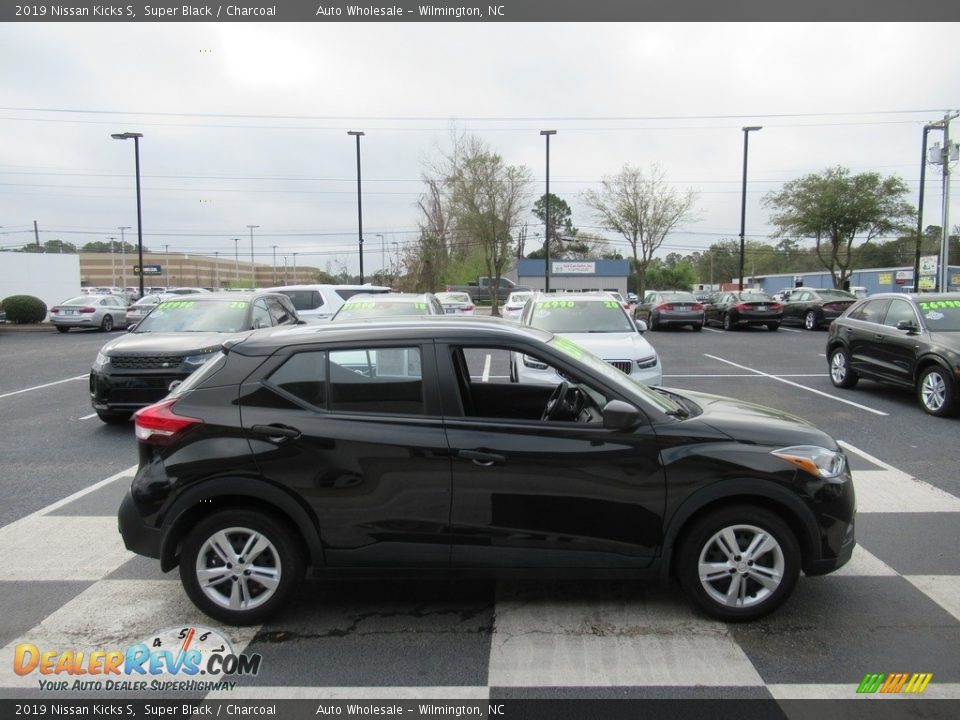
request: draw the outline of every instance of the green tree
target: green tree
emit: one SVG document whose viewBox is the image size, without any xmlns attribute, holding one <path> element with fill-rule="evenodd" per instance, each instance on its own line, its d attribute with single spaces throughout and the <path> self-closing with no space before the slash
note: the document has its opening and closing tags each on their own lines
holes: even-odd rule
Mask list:
<svg viewBox="0 0 960 720">
<path fill-rule="evenodd" d="M 907 223 L 915 214 L 913 207 L 902 199 L 909 191 L 903 180 L 895 176 L 886 177 L 870 172 L 852 176 L 846 168 L 835 167 L 818 174 L 811 174 L 785 184 L 781 190 L 769 193 L 764 197 L 764 205 L 774 210 L 770 220 L 777 227 L 776 237 L 803 238 L 813 239 L 815 255 L 830 273 L 835 287 L 841 287 L 858 265 L 859 256 L 863 247 L 873 239 L 908 228 Z"/>
<path fill-rule="evenodd" d="M 665 261 L 655 257 L 647 267 L 646 280 L 646 287 L 650 289 L 663 290 L 690 290 L 697 282 L 697 270 L 691 262 L 678 256 L 672 257 L 677 254 L 673 253 Z"/>
<path fill-rule="evenodd" d="M 550 239 L 551 256 L 555 255 L 555 248 L 560 249 L 559 238 L 569 239 L 577 235 L 577 230 L 572 223 L 572 212 L 565 200 L 550 192 L 549 197 L 550 223 Z M 533 214 L 546 228 L 547 216 L 546 205 L 547 195 L 545 192 L 533 205 Z"/>
<path fill-rule="evenodd" d="M 668 185 L 664 171 L 656 165 L 651 166 L 649 174 L 627 164 L 616 177 L 604 177 L 600 192 L 589 190 L 583 197 L 584 201 L 596 214 L 602 226 L 623 236 L 630 246 L 637 275 L 637 295 L 643 296 L 646 270 L 669 233 L 685 220 L 692 219 L 692 212 L 696 196 L 692 189 L 680 194 Z"/>
</svg>

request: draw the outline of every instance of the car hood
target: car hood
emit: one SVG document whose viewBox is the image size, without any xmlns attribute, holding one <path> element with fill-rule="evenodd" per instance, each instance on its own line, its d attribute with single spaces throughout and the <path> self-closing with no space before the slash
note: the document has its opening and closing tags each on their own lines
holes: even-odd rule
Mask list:
<svg viewBox="0 0 960 720">
<path fill-rule="evenodd" d="M 632 360 L 651 357 L 657 353 L 654 349 L 638 332 L 626 332 L 622 333 L 557 333 L 562 337 L 566 338 L 604 360 L 615 360 L 619 359 Z"/>
<path fill-rule="evenodd" d="M 767 445 L 814 445 L 833 450 L 839 449 L 834 439 L 811 423 L 797 416 L 772 408 L 727 397 L 685 390 L 676 390 L 677 394 L 690 399 L 699 405 L 703 411 L 698 420 L 740 442 Z"/>
<path fill-rule="evenodd" d="M 217 346 L 229 339 L 246 337 L 253 331 L 244 331 L 235 333 L 203 332 L 157 333 L 130 333 L 117 337 L 102 347 L 101 352 L 108 355 L 135 354 L 164 354 L 169 353 L 184 354 Z"/>
</svg>

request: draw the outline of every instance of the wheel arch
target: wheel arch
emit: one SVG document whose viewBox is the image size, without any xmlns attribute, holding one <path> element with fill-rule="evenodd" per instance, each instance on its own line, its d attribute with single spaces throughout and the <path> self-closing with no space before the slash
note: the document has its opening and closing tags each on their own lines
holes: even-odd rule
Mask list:
<svg viewBox="0 0 960 720">
<path fill-rule="evenodd" d="M 204 518 L 216 512 L 231 508 L 242 508 L 269 515 L 292 528 L 306 560 L 310 565 L 319 566 L 324 565 L 324 556 L 318 527 L 305 508 L 285 491 L 264 481 L 250 478 L 218 478 L 195 485 L 181 495 L 166 514 L 168 520 L 164 522 L 160 550 L 161 571 L 167 572 L 178 564 L 183 541 L 191 529 Z"/>
<path fill-rule="evenodd" d="M 916 385 L 924 371 L 931 366 L 936 365 L 942 368 L 952 379 L 954 376 L 953 370 L 944 359 L 937 355 L 932 354 L 928 354 L 919 358 L 915 366 L 913 377 L 913 384 Z"/>
<path fill-rule="evenodd" d="M 676 551 L 691 528 L 704 516 L 722 508 L 734 505 L 750 505 L 770 511 L 786 523 L 796 538 L 801 554 L 801 567 L 806 568 L 810 562 L 819 559 L 820 555 L 818 527 L 812 514 L 802 501 L 788 491 L 765 480 L 747 480 L 733 482 L 725 481 L 722 487 L 716 485 L 707 487 L 685 500 L 669 520 L 664 536 L 661 570 L 661 580 L 666 582 L 674 571 Z"/>
</svg>

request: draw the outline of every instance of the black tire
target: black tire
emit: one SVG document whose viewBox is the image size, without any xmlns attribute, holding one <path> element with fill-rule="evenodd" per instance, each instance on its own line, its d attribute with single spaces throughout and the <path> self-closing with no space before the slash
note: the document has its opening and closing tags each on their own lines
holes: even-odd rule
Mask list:
<svg viewBox="0 0 960 720">
<path fill-rule="evenodd" d="M 956 410 L 955 403 L 955 386 L 949 372 L 938 365 L 931 365 L 922 371 L 917 384 L 917 395 L 918 401 L 926 413 L 939 417 L 947 417 L 953 415 Z"/>
<path fill-rule="evenodd" d="M 775 331 L 779 330 L 780 324 L 781 323 L 774 322 L 770 323 L 767 323 L 766 326 L 769 331 Z"/>
<path fill-rule="evenodd" d="M 111 332 L 114 326 L 114 322 L 112 316 L 108 314 L 106 314 L 101 322 L 100 328 L 105 332 Z"/>
<path fill-rule="evenodd" d="M 304 559 L 300 544 L 290 530 L 279 519 L 244 507 L 215 512 L 198 523 L 185 539 L 179 567 L 182 585 L 194 605 L 210 617 L 231 625 L 251 625 L 260 623 L 276 612 L 284 605 L 303 577 Z M 266 544 L 255 556 L 244 557 L 240 554 L 250 540 Z M 198 564 L 208 571 L 210 578 L 205 591 L 198 579 Z M 274 587 L 258 581 L 258 575 L 264 579 L 279 577 Z M 233 563 L 227 564 L 219 553 L 213 549 L 214 543 Z M 238 609 L 228 606 L 233 597 L 242 606 Z M 250 571 L 255 560 L 259 572 Z M 230 544 L 229 549 L 222 546 L 224 539 Z M 211 572 L 222 570 L 222 575 Z M 241 607 L 248 602 L 250 607 Z"/>
<path fill-rule="evenodd" d="M 70 327 L 56 325 L 58 326 L 54 326 L 56 327 L 57 331 L 61 333 L 65 333 L 69 332 Z"/>
<path fill-rule="evenodd" d="M 652 313 L 650 315 L 650 320 L 648 324 L 651 331 L 656 331 L 660 330 L 660 325 L 656 315 Z"/>
<path fill-rule="evenodd" d="M 705 322 L 701 324 L 699 324 L 695 323 L 691 325 L 692 330 L 696 332 L 698 332 L 702 331 L 703 327 L 705 326 Z"/>
<path fill-rule="evenodd" d="M 107 424 L 114 425 L 119 425 L 128 423 L 132 416 L 132 412 L 108 411 L 97 410 L 97 414 L 100 420 Z"/>
<path fill-rule="evenodd" d="M 804 316 L 804 325 L 806 329 L 810 331 L 816 331 L 819 327 L 819 322 L 817 318 L 816 313 L 812 310 L 808 310 Z"/>
<path fill-rule="evenodd" d="M 736 324 L 732 320 L 729 313 L 724 313 L 722 320 L 722 326 L 725 331 L 731 331 L 736 329 Z"/>
<path fill-rule="evenodd" d="M 850 359 L 849 355 L 844 347 L 840 346 L 833 349 L 830 354 L 828 362 L 828 366 L 831 382 L 835 387 L 847 389 L 852 388 L 857 384 L 859 377 L 856 372 L 850 368 Z"/>
<path fill-rule="evenodd" d="M 798 542 L 793 532 L 786 523 L 770 511 L 750 505 L 735 505 L 725 507 L 701 517 L 685 533 L 676 558 L 675 570 L 681 585 L 695 604 L 709 616 L 727 622 L 740 622 L 754 620 L 771 613 L 789 597 L 795 586 L 800 569 L 801 559 Z M 713 577 L 700 578 L 701 560 L 715 566 Z M 762 538 L 761 551 L 752 556 L 746 554 L 751 541 Z M 728 554 L 723 552 L 724 535 L 733 538 L 738 545 Z M 736 592 L 736 596 L 726 600 L 731 592 Z M 766 579 L 762 584 L 756 578 Z"/>
</svg>

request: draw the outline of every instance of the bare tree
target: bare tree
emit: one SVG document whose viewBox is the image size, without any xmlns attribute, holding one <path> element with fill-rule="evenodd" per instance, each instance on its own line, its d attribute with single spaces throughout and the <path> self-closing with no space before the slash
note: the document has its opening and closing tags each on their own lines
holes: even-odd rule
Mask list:
<svg viewBox="0 0 960 720">
<path fill-rule="evenodd" d="M 408 252 L 408 266 L 420 268 L 415 281 L 418 289 L 436 291 L 441 280 L 444 276 L 451 249 L 452 223 L 443 194 L 443 180 L 429 176 L 425 173 L 422 178 L 426 186 L 426 191 L 417 202 L 421 213 L 419 244 Z"/>
<path fill-rule="evenodd" d="M 667 184 L 665 172 L 657 165 L 652 165 L 647 176 L 641 169 L 626 164 L 618 175 L 604 178 L 602 191 L 587 191 L 583 197 L 584 201 L 596 214 L 603 227 L 621 234 L 630 245 L 638 278 L 637 295 L 643 297 L 646 269 L 668 234 L 684 220 L 691 220 L 696 195 L 691 189 L 679 194 Z"/>
<path fill-rule="evenodd" d="M 513 230 L 526 210 L 533 176 L 527 167 L 506 165 L 501 156 L 491 151 L 478 137 L 470 136 L 465 138 L 455 157 L 447 156 L 449 172 L 446 182 L 451 214 L 455 221 L 457 230 L 481 249 L 492 285 L 491 290 L 492 315 L 499 315 L 499 299 L 497 291 L 502 273 L 514 256 Z"/>
</svg>

